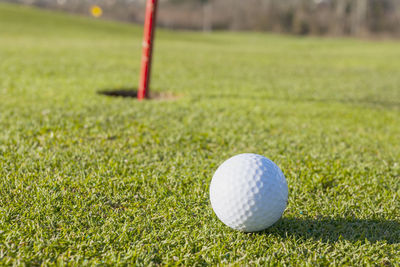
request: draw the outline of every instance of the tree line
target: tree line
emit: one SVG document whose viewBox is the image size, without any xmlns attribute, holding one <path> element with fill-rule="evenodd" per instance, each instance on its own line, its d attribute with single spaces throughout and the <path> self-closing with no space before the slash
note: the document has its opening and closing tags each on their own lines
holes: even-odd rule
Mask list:
<svg viewBox="0 0 400 267">
<path fill-rule="evenodd" d="M 352 35 L 357 36 L 380 35 L 400 36 L 400 0 L 159 0 L 160 5 L 157 23 L 161 26 L 176 29 L 187 29 L 208 31 L 217 30 L 236 30 L 240 31 L 251 30 L 287 33 L 301 35 L 330 35 L 345 36 Z M 97 4 L 103 7 L 105 18 L 136 22 L 143 22 L 145 0 L 7 0 L 9 1 L 35 5 L 48 8 L 58 9 L 85 14 L 90 5 Z"/>
</svg>

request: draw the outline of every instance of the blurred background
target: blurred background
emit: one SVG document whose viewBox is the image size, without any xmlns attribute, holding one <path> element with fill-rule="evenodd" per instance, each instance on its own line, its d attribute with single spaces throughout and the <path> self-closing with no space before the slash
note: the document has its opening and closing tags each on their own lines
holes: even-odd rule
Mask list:
<svg viewBox="0 0 400 267">
<path fill-rule="evenodd" d="M 160 5 L 158 19 L 158 26 L 174 29 L 183 29 L 204 31 L 221 30 L 244 31 L 250 30 L 263 31 L 301 35 L 351 36 L 370 37 L 400 37 L 400 0 L 262 0 L 159 0 Z M 0 2 L 11 2 L 80 14 L 91 15 L 102 18 L 137 23 L 142 23 L 144 16 L 145 0 L 0 0 Z"/>
</svg>

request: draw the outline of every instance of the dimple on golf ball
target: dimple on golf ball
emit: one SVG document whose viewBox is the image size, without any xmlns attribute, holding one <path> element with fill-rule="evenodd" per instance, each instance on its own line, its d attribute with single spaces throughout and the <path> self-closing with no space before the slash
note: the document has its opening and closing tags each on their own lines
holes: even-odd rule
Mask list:
<svg viewBox="0 0 400 267">
<path fill-rule="evenodd" d="M 246 232 L 255 232 L 263 230 L 269 227 L 279 220 L 283 213 L 287 205 L 288 195 L 288 187 L 285 177 L 279 167 L 272 161 L 261 155 L 247 153 L 235 156 L 229 159 L 219 166 L 212 179 L 210 187 L 210 199 L 213 210 L 219 219 L 225 224 L 234 229 Z"/>
</svg>

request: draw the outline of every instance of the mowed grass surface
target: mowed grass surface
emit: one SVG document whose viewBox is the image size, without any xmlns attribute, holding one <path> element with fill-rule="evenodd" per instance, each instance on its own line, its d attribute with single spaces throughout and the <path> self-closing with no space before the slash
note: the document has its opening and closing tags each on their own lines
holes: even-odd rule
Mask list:
<svg viewBox="0 0 400 267">
<path fill-rule="evenodd" d="M 251 265 L 255 264 L 310 265 L 399 265 L 400 256 L 400 43 L 395 41 L 375 42 L 346 39 L 297 38 L 257 33 L 216 33 L 210 34 L 158 31 L 155 52 L 152 89 L 175 94 L 177 99 L 139 102 L 135 100 L 101 96 L 96 92 L 103 89 L 133 87 L 138 83 L 142 33 L 140 27 L 36 10 L 19 6 L 0 4 L 0 264 L 23 264 L 34 265 L 55 263 L 94 264 L 176 264 L 189 265 L 226 264 Z M 259 153 L 275 161 L 282 169 L 288 181 L 290 193 L 288 208 L 279 222 L 265 232 L 247 234 L 231 230 L 217 219 L 210 206 L 208 194 L 210 180 L 218 165 L 231 156 L 245 152 Z"/>
</svg>

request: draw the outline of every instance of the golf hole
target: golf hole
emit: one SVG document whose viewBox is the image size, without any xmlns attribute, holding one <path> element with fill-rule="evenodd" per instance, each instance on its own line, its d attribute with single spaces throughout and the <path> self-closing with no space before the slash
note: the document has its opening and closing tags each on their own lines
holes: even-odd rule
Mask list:
<svg viewBox="0 0 400 267">
<path fill-rule="evenodd" d="M 98 94 L 110 97 L 134 98 L 137 98 L 138 94 L 138 90 L 137 89 L 129 88 L 120 88 L 116 89 L 109 89 L 101 90 L 97 92 Z M 169 92 L 150 92 L 150 96 L 149 96 L 148 100 L 175 100 L 179 98 L 180 97 L 176 95 Z"/>
</svg>

